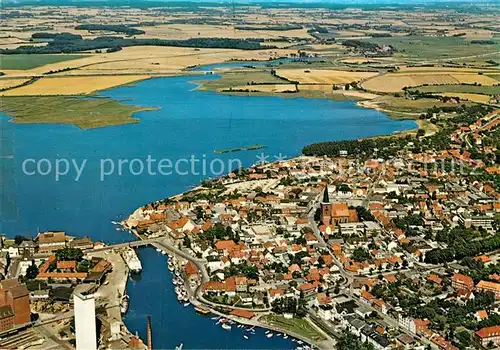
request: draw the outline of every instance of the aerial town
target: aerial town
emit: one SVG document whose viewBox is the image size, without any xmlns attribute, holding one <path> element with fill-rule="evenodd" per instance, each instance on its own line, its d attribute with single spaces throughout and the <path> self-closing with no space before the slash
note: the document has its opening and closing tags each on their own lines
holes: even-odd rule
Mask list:
<svg viewBox="0 0 500 350">
<path fill-rule="evenodd" d="M 304 148 L 303 156 L 239 169 L 219 178 L 205 180 L 193 190 L 142 206 L 120 224 L 121 230 L 133 232 L 139 240 L 110 245 L 57 232 L 40 233 L 33 239 L 19 235 L 12 239 L 1 236 L 1 263 L 4 279 L 0 283 L 0 348 L 98 348 L 152 348 L 149 318 L 147 342 L 130 333 L 122 321 L 130 300 L 126 288 L 128 277 L 141 274 L 142 266 L 135 249 L 149 244 L 164 255 L 179 302 L 185 306 L 193 306 L 202 317 L 212 313 L 214 322 L 229 332 L 234 327 L 247 327 L 246 339 L 254 334 L 254 327 L 267 328 L 266 337 L 292 337 L 298 348 L 385 349 L 479 349 L 500 347 L 500 266 L 498 262 L 500 213 L 497 155 L 500 110 L 482 107 L 457 107 L 435 135 L 426 136 L 419 132 L 365 140 L 313 144 Z M 96 327 L 101 335 L 97 340 Z"/>
<path fill-rule="evenodd" d="M 337 157 L 304 156 L 280 162 L 263 164 L 233 172 L 221 178 L 204 181 L 201 186 L 189 192 L 141 207 L 124 224 L 145 239 L 161 238 L 186 253 L 184 273 L 191 287 L 190 293 L 205 305 L 240 320 L 257 320 L 260 324 L 286 329 L 290 334 L 303 335 L 314 345 L 324 348 L 338 340 L 371 344 L 375 349 L 425 349 L 429 346 L 442 349 L 493 348 L 500 346 L 500 266 L 498 262 L 500 205 L 498 187 L 499 167 L 492 161 L 497 151 L 500 110 L 468 109 L 448 120 L 445 138 L 442 133 L 433 139 L 442 141 L 439 145 L 424 148 L 416 145 L 420 137 L 381 139 L 386 148 L 349 156 L 348 150 L 340 150 Z M 392 149 L 386 142 L 396 142 L 398 146 L 394 155 L 373 157 L 376 152 L 390 154 Z M 329 145 L 317 144 L 304 149 L 305 154 Z M 333 145 L 332 149 L 348 145 L 341 142 Z M 347 330 L 352 338 L 341 338 Z M 433 141 L 432 136 L 421 140 Z"/>
<path fill-rule="evenodd" d="M 500 78 L 500 2 L 496 0 L 239 0 L 235 1 L 117 0 L 2 0 L 0 19 L 0 349 L 46 350 L 169 349 L 473 350 L 500 349 Z M 192 159 L 223 162 L 232 156 L 239 166 L 200 172 L 177 168 Z"/>
</svg>

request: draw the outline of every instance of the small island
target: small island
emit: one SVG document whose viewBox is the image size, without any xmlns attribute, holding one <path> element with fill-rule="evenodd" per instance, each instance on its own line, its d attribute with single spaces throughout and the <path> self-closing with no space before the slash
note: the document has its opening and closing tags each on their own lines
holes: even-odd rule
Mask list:
<svg viewBox="0 0 500 350">
<path fill-rule="evenodd" d="M 227 149 L 218 149 L 214 150 L 214 153 L 219 153 L 217 154 L 225 153 L 229 153 L 242 151 L 255 150 L 262 149 L 266 147 L 265 145 L 255 144 L 247 147 L 243 147 Z"/>
</svg>

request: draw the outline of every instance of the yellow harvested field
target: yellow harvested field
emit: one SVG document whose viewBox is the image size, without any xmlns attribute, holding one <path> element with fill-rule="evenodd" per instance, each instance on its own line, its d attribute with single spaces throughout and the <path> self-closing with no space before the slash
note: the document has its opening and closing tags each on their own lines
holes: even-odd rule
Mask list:
<svg viewBox="0 0 500 350">
<path fill-rule="evenodd" d="M 336 70 L 323 70 L 313 69 L 309 70 L 297 69 L 278 69 L 275 73 L 279 76 L 287 79 L 291 81 L 297 81 L 303 84 L 343 84 L 366 79 L 378 74 L 375 72 L 356 72 Z"/>
<path fill-rule="evenodd" d="M 29 80 L 30 79 L 22 78 L 16 78 L 14 79 L 0 79 L 0 90 L 2 89 L 9 88 L 20 85 Z"/>
<path fill-rule="evenodd" d="M 485 75 L 480 75 L 476 73 L 462 73 L 450 71 L 445 73 L 417 73 L 417 72 L 410 74 L 390 73 L 375 77 L 362 83 L 362 87 L 370 91 L 389 93 L 401 91 L 405 87 L 428 85 L 442 85 L 465 84 L 470 84 L 477 83 L 488 86 L 498 84 L 498 81 Z"/>
<path fill-rule="evenodd" d="M 125 76 L 99 76 L 59 77 L 43 78 L 31 84 L 11 90 L 8 90 L 0 94 L 4 96 L 43 95 L 75 95 L 88 94 L 95 91 L 106 89 L 111 87 L 130 83 L 141 80 L 147 79 L 150 77 L 143 75 L 129 75 Z"/>
<path fill-rule="evenodd" d="M 466 100 L 474 102 L 483 103 L 489 103 L 490 99 L 490 96 L 486 95 L 478 94 L 458 93 L 452 92 L 447 92 L 445 93 L 441 93 L 439 94 L 443 96 L 456 97 L 460 98 L 462 100 Z"/>
<path fill-rule="evenodd" d="M 468 84 L 472 84 L 476 82 L 485 85 L 491 86 L 499 83 L 500 82 L 495 79 L 484 75 L 468 74 L 453 74 L 453 77 L 457 79 L 462 83 Z"/>
<path fill-rule="evenodd" d="M 263 85 L 246 85 L 236 86 L 232 87 L 232 90 L 241 91 L 249 90 L 250 91 L 254 92 L 281 93 L 285 92 L 296 91 L 296 86 L 293 84 L 267 84 Z"/>
<path fill-rule="evenodd" d="M 325 91 L 329 92 L 333 91 L 332 87 L 333 86 L 329 84 L 325 85 L 321 85 L 317 84 L 316 85 L 302 84 L 303 85 L 299 85 L 299 90 L 316 91 Z"/>
<path fill-rule="evenodd" d="M 499 69 L 482 67 L 483 68 L 465 68 L 443 67 L 437 66 L 433 67 L 411 66 L 412 67 L 404 66 L 400 66 L 398 72 L 394 74 L 408 73 L 409 72 L 416 74 L 424 74 L 432 72 L 451 72 L 459 74 L 462 73 L 477 73 L 482 72 L 486 74 L 488 72 L 496 73 L 500 73 Z"/>
<path fill-rule="evenodd" d="M 156 38 L 183 39 L 209 37 L 234 38 L 260 38 L 267 39 L 279 37 L 295 37 L 306 38 L 310 37 L 306 28 L 280 31 L 278 30 L 239 30 L 234 28 L 234 26 L 224 25 L 207 25 L 185 24 L 170 24 L 166 25 L 159 25 L 152 27 L 146 27 L 140 28 L 146 32 L 143 37 Z"/>
<path fill-rule="evenodd" d="M 56 71 L 69 67 L 74 68 L 82 67 L 77 70 L 66 71 L 62 74 L 67 75 L 96 74 L 137 73 L 144 74 L 153 73 L 176 73 L 190 66 L 223 62 L 231 59 L 250 60 L 265 60 L 297 52 L 293 50 L 247 50 L 225 49 L 200 49 L 177 47 L 136 46 L 123 48 L 120 52 L 95 54 L 84 58 L 50 64 L 27 70 L 2 70 L 6 74 L 12 77 L 19 76 L 40 75 L 51 70 Z"/>
<path fill-rule="evenodd" d="M 349 58 L 348 58 L 341 60 L 341 62 L 351 64 L 364 64 L 373 62 L 377 62 L 377 61 L 372 59 L 361 57 L 351 57 Z"/>
</svg>

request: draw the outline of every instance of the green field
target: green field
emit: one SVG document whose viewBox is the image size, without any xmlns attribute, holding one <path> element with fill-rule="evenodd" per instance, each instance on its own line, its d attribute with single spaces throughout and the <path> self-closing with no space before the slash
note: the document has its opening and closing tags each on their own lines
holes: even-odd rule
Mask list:
<svg viewBox="0 0 500 350">
<path fill-rule="evenodd" d="M 444 103 L 437 99 L 428 98 L 413 100 L 411 100 L 399 97 L 386 97 L 377 101 L 378 106 L 383 108 L 394 112 L 413 113 L 425 113 L 430 108 L 434 107 L 442 108 L 455 106 L 449 103 Z M 464 101 L 459 104 L 462 105 L 471 105 L 471 102 Z"/>
<path fill-rule="evenodd" d="M 77 55 L 55 54 L 22 54 L 10 55 L 0 54 L 0 69 L 8 69 L 25 70 L 30 69 L 48 64 L 81 58 L 87 57 L 89 55 Z"/>
<path fill-rule="evenodd" d="M 261 70 L 257 71 L 246 71 L 222 73 L 221 78 L 216 80 L 198 81 L 201 85 L 200 90 L 210 90 L 227 89 L 231 87 L 237 86 L 241 86 L 249 84 L 283 84 L 288 82 L 272 75 L 269 70 Z"/>
<path fill-rule="evenodd" d="M 115 100 L 104 98 L 98 98 L 94 99 L 66 96 L 40 96 L 34 97 L 30 96 L 22 97 L 0 97 L 0 111 L 13 118 L 13 123 L 41 123 L 64 124 L 71 124 L 83 129 L 95 128 L 132 123 L 137 123 L 141 120 L 132 117 L 133 113 L 151 109 L 132 106 L 122 104 Z"/>
<path fill-rule="evenodd" d="M 293 319 L 287 319 L 282 316 L 276 315 L 267 315 L 259 320 L 267 324 L 279 327 L 285 331 L 293 332 L 306 338 L 316 341 L 320 341 L 325 340 L 325 337 L 314 327 L 305 319 L 291 318 Z"/>
<path fill-rule="evenodd" d="M 429 92 L 443 93 L 444 92 L 467 93 L 490 95 L 500 94 L 500 86 L 485 86 L 463 85 L 438 85 L 434 86 L 425 86 L 413 88 L 411 89 L 412 91 Z"/>
<path fill-rule="evenodd" d="M 391 45 L 397 49 L 395 56 L 419 59 L 443 59 L 474 56 L 500 51 L 500 41 L 496 40 L 496 44 L 490 45 L 471 44 L 469 41 L 459 37 L 436 37 L 414 36 L 406 36 L 402 37 L 374 38 L 362 40 L 380 44 Z"/>
</svg>

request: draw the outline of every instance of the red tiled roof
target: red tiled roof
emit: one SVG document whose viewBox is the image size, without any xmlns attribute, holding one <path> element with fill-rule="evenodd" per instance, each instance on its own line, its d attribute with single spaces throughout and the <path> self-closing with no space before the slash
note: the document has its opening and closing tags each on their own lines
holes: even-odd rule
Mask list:
<svg viewBox="0 0 500 350">
<path fill-rule="evenodd" d="M 251 319 L 256 316 L 255 313 L 251 312 L 252 311 L 237 309 L 235 309 L 231 311 L 230 315 L 243 318 L 250 319 Z"/>
<path fill-rule="evenodd" d="M 482 339 L 500 335 L 500 326 L 491 326 L 493 327 L 489 327 L 483 328 L 475 332 L 475 333 L 478 337 Z"/>
<path fill-rule="evenodd" d="M 56 264 L 57 269 L 76 269 L 76 261 L 57 261 L 57 266 Z"/>
<path fill-rule="evenodd" d="M 236 245 L 234 241 L 230 240 L 225 240 L 227 241 L 220 241 L 216 242 L 215 246 L 217 250 L 226 250 L 231 248 L 235 246 Z"/>
<path fill-rule="evenodd" d="M 190 261 L 185 265 L 185 269 L 186 273 L 188 276 L 195 275 L 198 273 L 198 269 L 194 263 Z"/>
</svg>

